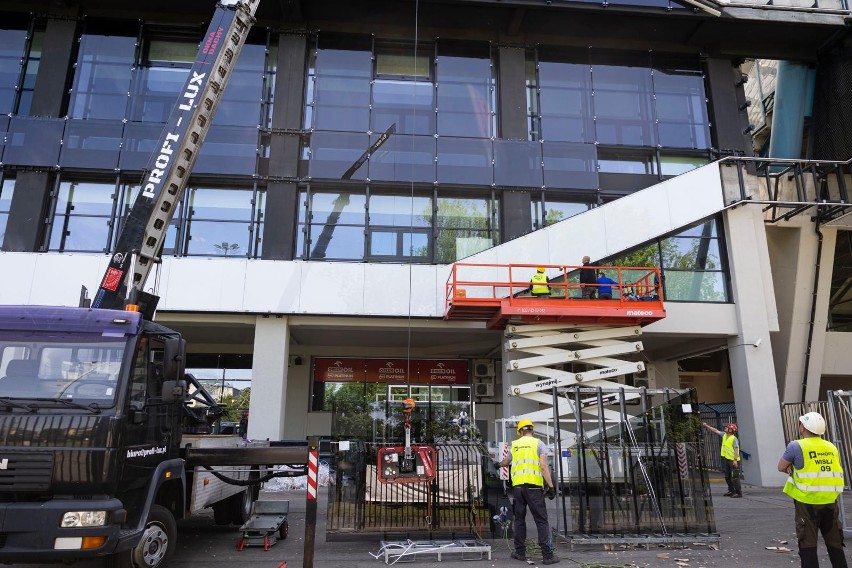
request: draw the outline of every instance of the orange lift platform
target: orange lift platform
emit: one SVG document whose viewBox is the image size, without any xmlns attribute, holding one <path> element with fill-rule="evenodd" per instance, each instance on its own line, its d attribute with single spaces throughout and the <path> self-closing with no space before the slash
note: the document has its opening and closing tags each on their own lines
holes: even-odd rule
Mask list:
<svg viewBox="0 0 852 568">
<path fill-rule="evenodd" d="M 502 330 L 510 321 L 526 323 L 562 323 L 580 325 L 628 326 L 633 325 L 643 326 L 666 317 L 659 269 L 654 267 L 580 266 L 517 264 L 482 264 L 458 262 L 453 264 L 446 286 L 445 309 L 444 319 L 486 321 L 489 328 Z M 601 271 L 615 283 L 590 285 L 598 291 L 602 288 L 611 287 L 612 299 L 584 299 L 579 281 L 580 268 L 593 268 L 596 274 Z M 548 294 L 533 296 L 531 278 L 543 266 L 547 278 Z"/>
</svg>

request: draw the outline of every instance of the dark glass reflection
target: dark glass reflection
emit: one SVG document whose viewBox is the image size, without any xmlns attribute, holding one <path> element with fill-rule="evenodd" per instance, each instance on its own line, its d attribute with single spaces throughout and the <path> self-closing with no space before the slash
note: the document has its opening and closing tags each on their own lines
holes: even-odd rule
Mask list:
<svg viewBox="0 0 852 568">
<path fill-rule="evenodd" d="M 495 140 L 494 145 L 495 158 L 494 173 L 496 185 L 513 186 L 525 186 L 542 187 L 542 166 L 541 143 L 536 142 L 505 140 Z"/>
<path fill-rule="evenodd" d="M 69 119 L 66 123 L 59 163 L 62 167 L 75 167 L 97 169 L 115 169 L 118 165 L 124 125 L 119 121 L 81 120 Z"/>
<path fill-rule="evenodd" d="M 328 130 L 367 132 L 369 127 L 370 83 L 372 75 L 372 54 L 368 51 L 321 50 L 317 54 L 317 64 L 316 100 L 314 122 L 314 128 Z"/>
<path fill-rule="evenodd" d="M 3 158 L 4 163 L 17 165 L 55 167 L 58 162 L 63 130 L 65 125 L 64 119 L 12 117 L 10 123 Z"/>
<path fill-rule="evenodd" d="M 84 34 L 80 41 L 80 49 L 75 72 L 74 83 L 69 104 L 69 114 L 70 118 L 101 119 L 121 119 L 125 117 L 127 107 L 135 55 L 136 37 L 92 35 Z"/>
<path fill-rule="evenodd" d="M 488 58 L 476 58 L 440 56 L 437 66 L 437 120 L 438 134 L 451 136 L 483 138 L 490 138 L 492 134 L 491 85 L 491 64 Z"/>
<path fill-rule="evenodd" d="M 0 30 L 0 114 L 6 114 L 13 113 L 17 86 L 18 85 L 27 34 L 25 30 L 6 30 Z"/>
</svg>

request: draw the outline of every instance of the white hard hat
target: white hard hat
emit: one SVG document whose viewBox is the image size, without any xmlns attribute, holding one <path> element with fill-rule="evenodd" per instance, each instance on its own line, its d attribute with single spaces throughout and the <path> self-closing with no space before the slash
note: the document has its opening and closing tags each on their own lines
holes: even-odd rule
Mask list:
<svg viewBox="0 0 852 568">
<path fill-rule="evenodd" d="M 808 412 L 799 418 L 800 423 L 804 426 L 805 429 L 814 434 L 819 435 L 825 434 L 826 426 L 825 419 L 817 412 Z"/>
</svg>

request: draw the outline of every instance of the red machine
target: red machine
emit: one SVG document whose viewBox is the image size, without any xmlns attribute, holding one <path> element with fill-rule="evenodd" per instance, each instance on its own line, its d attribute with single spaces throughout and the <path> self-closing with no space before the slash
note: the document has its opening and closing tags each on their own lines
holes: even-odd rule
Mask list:
<svg viewBox="0 0 852 568">
<path fill-rule="evenodd" d="M 416 406 L 415 401 L 410 398 L 403 400 L 405 446 L 394 446 L 381 448 L 378 452 L 377 465 L 378 480 L 384 483 L 412 483 L 432 481 L 435 477 L 437 472 L 435 465 L 436 461 L 436 450 L 433 446 L 419 445 L 412 446 L 410 442 L 411 434 L 410 414 Z"/>
</svg>

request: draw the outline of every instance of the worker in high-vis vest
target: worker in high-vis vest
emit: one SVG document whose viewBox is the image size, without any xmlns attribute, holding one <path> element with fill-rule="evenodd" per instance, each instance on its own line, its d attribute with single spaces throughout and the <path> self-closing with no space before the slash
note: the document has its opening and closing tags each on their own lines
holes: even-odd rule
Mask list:
<svg viewBox="0 0 852 568">
<path fill-rule="evenodd" d="M 722 440 L 720 453 L 722 460 L 725 479 L 728 489 L 724 496 L 736 498 L 742 498 L 740 467 L 741 463 L 741 457 L 738 436 L 738 426 L 734 423 L 728 423 L 722 432 L 706 423 L 703 423 L 703 427 L 721 436 Z"/>
<path fill-rule="evenodd" d="M 836 502 L 844 487 L 843 472 L 837 447 L 822 437 L 826 430 L 826 422 L 818 412 L 809 412 L 799 418 L 798 427 L 800 438 L 789 443 L 778 464 L 778 471 L 789 474 L 783 492 L 793 498 L 795 505 L 796 532 L 802 568 L 814 568 L 819 566 L 817 550 L 818 532 L 822 533 L 832 568 L 848 568 L 844 550 L 844 540 Z"/>
<path fill-rule="evenodd" d="M 531 295 L 541 297 L 550 295 L 550 289 L 544 267 L 538 267 L 536 272 L 531 279 Z"/>
<path fill-rule="evenodd" d="M 507 456 L 497 463 L 498 468 L 511 465 L 510 474 L 513 489 L 514 535 L 514 552 L 510 555 L 513 559 L 527 561 L 526 540 L 526 509 L 529 509 L 537 528 L 538 540 L 543 556 L 542 565 L 556 564 L 560 560 L 555 554 L 544 498 L 553 499 L 556 493 L 547 460 L 546 447 L 542 441 L 534 436 L 534 424 L 529 420 L 523 419 L 518 422 L 517 431 L 519 438 L 512 442 Z"/>
</svg>

